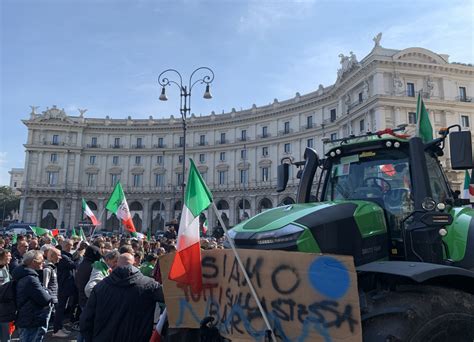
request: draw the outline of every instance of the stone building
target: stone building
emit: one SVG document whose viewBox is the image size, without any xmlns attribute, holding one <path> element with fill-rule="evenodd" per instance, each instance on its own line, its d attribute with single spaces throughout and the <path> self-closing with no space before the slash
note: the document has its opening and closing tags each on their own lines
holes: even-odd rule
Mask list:
<svg viewBox="0 0 474 342">
<path fill-rule="evenodd" d="M 397 50 L 383 48 L 377 35 L 373 50 L 360 61 L 352 52 L 347 56 L 339 54 L 341 66 L 337 73 L 337 82 L 329 86 L 321 85 L 313 92 L 281 101 L 276 100 L 269 105 L 221 114 L 212 114 L 200 117 L 192 116 L 188 119 L 186 157 L 192 157 L 210 188 L 223 218 L 231 227 L 242 219 L 283 203 L 294 202 L 297 181 L 295 172 L 290 175 L 289 187 L 282 193 L 276 193 L 276 168 L 282 157 L 289 156 L 301 161 L 305 147 L 310 146 L 323 153 L 322 138 L 336 138 L 408 124 L 407 131 L 412 134 L 415 129 L 416 95 L 421 91 L 435 129 L 453 124 L 460 124 L 463 129 L 472 129 L 474 117 L 474 105 L 471 101 L 474 90 L 474 66 L 449 62 L 448 56 L 420 48 Z M 149 226 L 155 231 L 163 228 L 163 223 L 179 216 L 181 207 L 182 147 L 182 127 L 180 118 L 148 119 L 85 118 L 83 109 L 77 117 L 69 115 L 55 106 L 38 114 L 34 106 L 29 118 L 23 121 L 28 130 L 26 149 L 25 171 L 20 212 L 22 220 L 37 223 L 44 227 L 61 226 L 69 228 L 82 221 L 81 198 L 86 199 L 107 230 L 119 229 L 119 223 L 114 216 L 108 216 L 104 208 L 115 183 L 121 180 L 137 229 L 145 231 Z M 448 172 L 453 188 L 459 189 L 462 179 L 461 173 Z M 208 211 L 209 227 L 217 226 L 217 218 Z"/>
</svg>

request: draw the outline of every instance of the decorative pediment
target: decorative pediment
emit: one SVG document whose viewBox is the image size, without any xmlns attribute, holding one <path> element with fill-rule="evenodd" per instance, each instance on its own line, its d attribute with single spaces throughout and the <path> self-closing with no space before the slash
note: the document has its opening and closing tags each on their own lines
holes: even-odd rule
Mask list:
<svg viewBox="0 0 474 342">
<path fill-rule="evenodd" d="M 162 174 L 166 173 L 166 169 L 163 167 L 156 167 L 152 170 L 154 174 L 155 173 L 158 174 Z"/>
<path fill-rule="evenodd" d="M 135 174 L 141 174 L 145 172 L 143 171 L 145 171 L 143 167 L 135 167 L 131 169 L 130 172 L 130 173 Z"/>
<path fill-rule="evenodd" d="M 204 165 L 198 165 L 197 168 L 200 173 L 203 173 L 208 171 L 208 166 Z"/>
<path fill-rule="evenodd" d="M 216 166 L 216 170 L 219 171 L 227 171 L 229 169 L 229 165 L 227 164 L 223 164 L 225 163 L 221 164 L 220 164 Z"/>
<path fill-rule="evenodd" d="M 272 163 L 273 162 L 269 159 L 264 159 L 260 161 L 258 165 L 260 166 L 258 167 L 270 167 Z"/>
<path fill-rule="evenodd" d="M 250 165 L 250 163 L 246 162 L 242 162 L 238 164 L 237 167 L 238 170 L 245 170 L 249 169 Z"/>
<path fill-rule="evenodd" d="M 409 48 L 401 51 L 397 53 L 393 56 L 393 61 L 401 61 L 414 62 L 434 64 L 439 64 L 443 65 L 448 63 L 444 58 L 437 54 L 429 50 L 422 48 Z"/>
<path fill-rule="evenodd" d="M 121 174 L 122 172 L 122 168 L 118 167 L 113 167 L 109 169 L 109 173 L 112 174 Z"/>
<path fill-rule="evenodd" d="M 85 171 L 87 173 L 99 173 L 100 169 L 96 167 L 91 166 L 91 167 L 86 168 Z"/>
<path fill-rule="evenodd" d="M 52 164 L 53 165 L 49 165 L 46 167 L 46 171 L 49 172 L 56 172 L 60 170 L 60 167 L 58 165 Z"/>
<path fill-rule="evenodd" d="M 37 108 L 38 107 L 33 107 L 32 110 L 32 117 L 34 117 L 34 121 L 41 122 L 46 122 L 44 121 L 62 123 L 74 124 L 74 121 L 69 118 L 68 117 L 64 109 L 60 109 L 55 106 L 54 104 L 52 108 L 47 107 L 46 111 L 42 111 L 42 115 L 39 115 L 34 112 Z"/>
</svg>

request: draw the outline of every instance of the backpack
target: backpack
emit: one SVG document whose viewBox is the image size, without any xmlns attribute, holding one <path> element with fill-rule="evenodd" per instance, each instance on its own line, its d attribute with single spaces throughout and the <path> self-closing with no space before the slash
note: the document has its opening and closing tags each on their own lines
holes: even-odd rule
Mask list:
<svg viewBox="0 0 474 342">
<path fill-rule="evenodd" d="M 16 280 L 12 280 L 0 286 L 0 323 L 16 321 L 15 320 L 17 316 L 16 295 Z"/>
</svg>

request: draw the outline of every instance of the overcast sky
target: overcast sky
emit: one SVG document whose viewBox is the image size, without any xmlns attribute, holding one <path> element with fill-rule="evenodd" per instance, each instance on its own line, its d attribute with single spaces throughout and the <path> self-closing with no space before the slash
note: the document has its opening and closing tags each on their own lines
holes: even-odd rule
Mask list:
<svg viewBox="0 0 474 342">
<path fill-rule="evenodd" d="M 197 115 L 246 108 L 269 104 L 275 97 L 281 101 L 293 97 L 297 91 L 303 94 L 316 90 L 319 84 L 329 85 L 335 82 L 339 59 L 337 54 L 353 51 L 360 61 L 373 47 L 372 37 L 383 31 L 381 45 L 387 48 L 402 49 L 415 46 L 450 55 L 450 61 L 474 63 L 474 1 L 413 1 L 354 0 L 276 1 L 174 0 L 170 1 L 122 0 L 1 0 L 0 121 L 0 185 L 9 183 L 8 169 L 24 166 L 24 146 L 28 130 L 19 120 L 29 118 L 30 105 L 40 106 L 39 112 L 55 104 L 71 115 L 78 115 L 78 108 L 87 108 L 86 117 L 139 118 L 178 116 L 179 99 L 177 91 L 168 90 L 169 102 L 158 102 L 159 88 L 157 78 L 160 72 L 168 68 L 178 69 L 186 79 L 195 67 L 208 66 L 214 70 L 215 78 L 211 90 L 214 98 L 209 101 L 200 98 L 201 89 L 194 90 L 192 111 Z"/>
</svg>

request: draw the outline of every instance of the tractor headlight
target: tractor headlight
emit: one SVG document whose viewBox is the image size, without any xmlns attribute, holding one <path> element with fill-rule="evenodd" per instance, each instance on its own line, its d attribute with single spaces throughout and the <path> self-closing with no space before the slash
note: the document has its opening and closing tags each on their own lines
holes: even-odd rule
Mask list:
<svg viewBox="0 0 474 342">
<path fill-rule="evenodd" d="M 304 229 L 298 226 L 290 224 L 282 228 L 265 232 L 257 233 L 251 237 L 255 240 L 258 245 L 270 244 L 281 243 L 293 241 L 297 240 L 304 230 Z"/>
<path fill-rule="evenodd" d="M 423 200 L 422 204 L 422 208 L 427 211 L 433 211 L 436 207 L 436 203 L 432 198 L 428 197 L 427 197 Z"/>
</svg>

